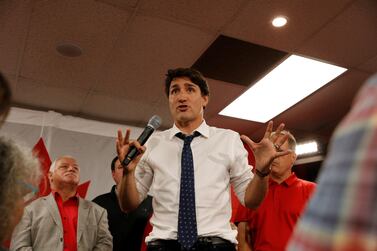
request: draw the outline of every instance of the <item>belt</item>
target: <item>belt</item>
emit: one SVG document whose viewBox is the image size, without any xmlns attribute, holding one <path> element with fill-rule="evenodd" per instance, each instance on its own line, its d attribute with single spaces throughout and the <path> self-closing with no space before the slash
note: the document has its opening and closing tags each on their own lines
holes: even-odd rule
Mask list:
<svg viewBox="0 0 377 251">
<path fill-rule="evenodd" d="M 215 237 L 198 237 L 196 244 L 219 245 L 224 244 L 230 244 L 231 242 L 222 238 L 214 236 Z M 148 246 L 162 246 L 166 245 L 179 244 L 177 240 L 168 240 L 158 239 L 147 243 Z"/>
</svg>

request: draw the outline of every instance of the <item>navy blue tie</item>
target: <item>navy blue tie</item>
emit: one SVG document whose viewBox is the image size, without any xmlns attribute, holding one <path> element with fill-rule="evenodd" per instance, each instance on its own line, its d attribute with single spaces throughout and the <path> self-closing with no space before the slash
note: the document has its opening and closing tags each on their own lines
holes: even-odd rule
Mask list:
<svg viewBox="0 0 377 251">
<path fill-rule="evenodd" d="M 184 144 L 182 152 L 181 163 L 181 170 L 180 193 L 179 211 L 178 222 L 178 242 L 180 243 L 183 250 L 188 250 L 194 245 L 197 240 L 197 233 L 196 210 L 195 202 L 194 171 L 193 158 L 191 149 L 190 145 L 194 137 L 200 136 L 200 133 L 195 131 L 193 135 L 187 136 L 181 133 L 177 133 L 176 136 L 184 140 Z"/>
</svg>

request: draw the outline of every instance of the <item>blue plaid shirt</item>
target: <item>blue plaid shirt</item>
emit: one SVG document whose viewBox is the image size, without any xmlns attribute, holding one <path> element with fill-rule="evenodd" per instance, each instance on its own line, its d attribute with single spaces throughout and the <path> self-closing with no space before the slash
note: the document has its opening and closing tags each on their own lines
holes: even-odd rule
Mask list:
<svg viewBox="0 0 377 251">
<path fill-rule="evenodd" d="M 347 250 L 351 251 L 377 250 L 377 75 L 373 76 L 362 88 L 358 94 L 351 110 L 338 127 L 332 139 L 329 153 L 319 176 L 317 189 L 309 203 L 304 215 L 297 225 L 287 250 L 293 251 L 298 250 Z"/>
</svg>

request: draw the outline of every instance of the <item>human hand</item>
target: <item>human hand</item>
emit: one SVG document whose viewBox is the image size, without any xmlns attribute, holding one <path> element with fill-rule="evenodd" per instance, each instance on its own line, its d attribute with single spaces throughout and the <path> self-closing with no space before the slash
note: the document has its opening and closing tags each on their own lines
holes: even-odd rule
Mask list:
<svg viewBox="0 0 377 251">
<path fill-rule="evenodd" d="M 273 123 L 274 122 L 270 121 L 267 126 L 265 133 L 261 141 L 257 143 L 252 140 L 248 137 L 244 135 L 241 136 L 241 138 L 252 150 L 254 154 L 255 158 L 256 165 L 256 169 L 263 174 L 268 174 L 270 171 L 271 164 L 274 159 L 281 156 L 288 154 L 292 151 L 291 150 L 280 151 L 280 146 L 284 144 L 288 137 L 288 135 L 283 135 L 280 133 L 284 128 L 284 123 L 280 124 L 276 130 L 276 132 L 272 137 L 271 135 L 273 127 Z M 283 137 L 278 137 L 280 135 Z"/>
<path fill-rule="evenodd" d="M 125 136 L 123 138 L 122 132 L 119 128 L 118 131 L 118 136 L 116 142 L 116 148 L 118 157 L 121 164 L 124 170 L 123 169 L 124 174 L 126 174 L 134 170 L 136 166 L 146 149 L 145 147 L 140 145 L 140 143 L 136 140 L 131 140 L 129 139 L 130 133 L 130 129 L 127 129 L 126 132 Z M 123 166 L 123 164 L 122 164 L 126 157 L 128 153 L 134 146 L 138 150 L 138 154 L 127 166 Z"/>
</svg>

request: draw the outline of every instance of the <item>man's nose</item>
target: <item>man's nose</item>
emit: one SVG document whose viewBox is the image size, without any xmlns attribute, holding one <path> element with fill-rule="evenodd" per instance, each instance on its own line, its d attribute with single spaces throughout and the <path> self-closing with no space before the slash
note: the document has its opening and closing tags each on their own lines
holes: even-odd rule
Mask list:
<svg viewBox="0 0 377 251">
<path fill-rule="evenodd" d="M 75 166 L 71 165 L 69 165 L 68 168 L 68 170 L 71 170 L 76 171 Z"/>
<path fill-rule="evenodd" d="M 185 92 L 181 92 L 178 97 L 178 101 L 182 102 L 187 100 L 187 93 Z"/>
</svg>

